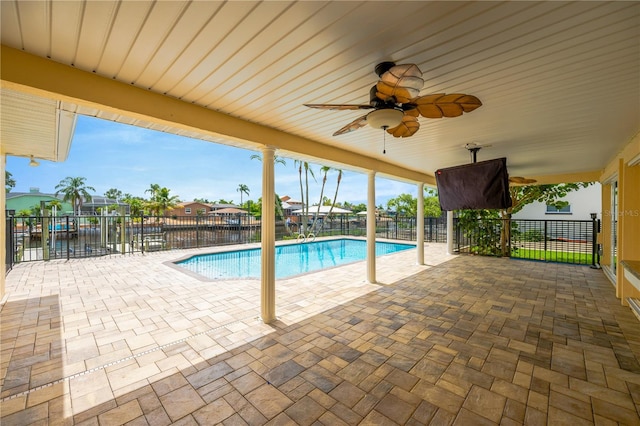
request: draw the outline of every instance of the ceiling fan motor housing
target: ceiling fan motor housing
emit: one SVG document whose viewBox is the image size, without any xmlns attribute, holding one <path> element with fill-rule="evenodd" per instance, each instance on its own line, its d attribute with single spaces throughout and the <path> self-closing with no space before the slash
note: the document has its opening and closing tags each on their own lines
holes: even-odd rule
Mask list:
<svg viewBox="0 0 640 426">
<path fill-rule="evenodd" d="M 392 108 L 396 106 L 395 97 L 385 101 L 381 99 L 377 96 L 377 87 L 375 84 L 370 90 L 370 100 L 369 104 L 375 108 L 382 108 L 386 107 L 388 108 Z"/>
<path fill-rule="evenodd" d="M 375 73 L 380 77 L 387 71 L 397 64 L 393 63 L 395 62 L 386 61 L 380 63 L 376 65 L 375 69 Z"/>
</svg>

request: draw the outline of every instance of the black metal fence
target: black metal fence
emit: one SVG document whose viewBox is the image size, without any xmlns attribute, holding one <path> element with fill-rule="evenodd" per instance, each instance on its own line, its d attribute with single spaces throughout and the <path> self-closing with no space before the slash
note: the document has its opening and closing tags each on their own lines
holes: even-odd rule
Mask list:
<svg viewBox="0 0 640 426">
<path fill-rule="evenodd" d="M 7 274 L 12 268 L 15 262 L 13 252 L 15 244 L 14 239 L 15 232 L 14 231 L 14 222 L 12 219 L 12 215 L 7 210 L 6 219 L 6 228 L 5 251 L 5 274 Z"/>
<path fill-rule="evenodd" d="M 67 259 L 130 253 L 193 248 L 259 242 L 261 238 L 259 219 L 247 214 L 235 215 L 225 216 L 138 217 L 128 216 L 19 217 L 7 216 L 7 246 L 6 271 L 10 270 L 13 263 L 57 259 Z M 592 221 L 508 220 L 494 219 L 474 221 L 454 219 L 454 247 L 458 252 L 568 263 L 593 265 L 597 263 L 595 239 L 599 223 Z M 310 219 L 306 225 L 306 232 L 301 222 L 276 221 L 276 240 L 313 238 L 323 236 L 367 236 L 367 217 L 346 214 Z M 376 216 L 376 238 L 416 241 L 416 217 Z M 446 242 L 446 217 L 424 218 L 424 236 L 426 242 Z"/>
<path fill-rule="evenodd" d="M 261 240 L 259 221 L 252 216 L 246 215 L 234 215 L 234 217 L 219 217 L 207 216 L 167 217 L 97 216 L 31 217 L 19 217 L 9 218 L 14 228 L 6 233 L 11 239 L 10 247 L 13 261 L 18 262 L 57 259 L 66 259 L 162 250 L 194 248 L 218 245 L 247 243 Z"/>
<path fill-rule="evenodd" d="M 500 219 L 465 220 L 455 219 L 455 244 L 458 252 L 496 256 L 508 256 L 513 258 L 598 266 L 599 262 L 599 249 L 597 245 L 597 234 L 600 228 L 600 220 L 540 220 Z"/>
<path fill-rule="evenodd" d="M 298 231 L 304 227 L 296 222 L 292 223 L 285 232 L 280 234 L 280 239 L 297 238 L 299 233 L 306 234 L 312 233 L 315 237 L 340 235 L 347 236 L 359 236 L 363 237 L 367 235 L 367 220 L 365 216 L 339 215 L 332 218 L 320 218 L 316 224 L 311 220 L 307 226 L 308 232 Z M 382 238 L 415 241 L 417 237 L 416 217 L 378 215 L 376 219 L 376 238 Z M 446 216 L 436 218 L 432 217 L 424 218 L 424 237 L 426 242 L 446 242 Z"/>
</svg>

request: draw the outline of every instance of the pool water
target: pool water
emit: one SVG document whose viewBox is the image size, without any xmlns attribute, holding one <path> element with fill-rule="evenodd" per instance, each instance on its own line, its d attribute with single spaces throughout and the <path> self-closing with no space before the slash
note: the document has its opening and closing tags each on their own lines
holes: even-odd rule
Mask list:
<svg viewBox="0 0 640 426">
<path fill-rule="evenodd" d="M 275 271 L 276 278 L 284 278 L 359 261 L 366 259 L 366 240 L 339 239 L 298 244 L 291 244 L 276 246 L 275 256 L 276 260 Z M 176 264 L 180 266 L 211 279 L 246 278 L 259 278 L 261 274 L 261 250 L 258 248 L 193 256 Z M 376 257 L 404 250 L 415 248 L 415 244 L 409 244 L 382 242 L 376 242 Z"/>
</svg>

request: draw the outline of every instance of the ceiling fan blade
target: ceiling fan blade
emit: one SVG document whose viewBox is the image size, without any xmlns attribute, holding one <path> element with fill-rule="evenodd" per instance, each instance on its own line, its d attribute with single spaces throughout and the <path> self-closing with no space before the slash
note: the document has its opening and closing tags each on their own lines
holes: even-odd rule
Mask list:
<svg viewBox="0 0 640 426">
<path fill-rule="evenodd" d="M 416 108 L 423 117 L 428 118 L 456 117 L 461 115 L 466 112 L 471 112 L 482 105 L 481 101 L 476 96 L 461 94 L 433 94 L 414 98 L 410 104 L 415 104 Z"/>
<path fill-rule="evenodd" d="M 536 179 L 526 178 L 519 176 L 512 176 L 514 177 L 509 177 L 509 182 L 519 184 L 529 184 L 537 182 L 537 180 Z"/>
<path fill-rule="evenodd" d="M 391 129 L 387 129 L 387 132 L 397 138 L 402 137 L 402 138 L 409 137 L 413 135 L 419 130 L 420 126 L 417 116 L 409 115 L 405 114 L 403 117 L 402 122 L 397 126 Z"/>
<path fill-rule="evenodd" d="M 370 105 L 366 104 L 304 104 L 304 106 L 311 108 L 330 110 L 353 110 L 370 109 L 374 108 Z"/>
<path fill-rule="evenodd" d="M 387 102 L 392 96 L 397 103 L 405 103 L 409 102 L 414 98 L 418 96 L 424 84 L 421 70 L 414 64 L 403 64 L 401 65 L 395 65 L 381 75 L 379 80 L 376 86 L 377 90 L 377 97 Z"/>
<path fill-rule="evenodd" d="M 336 136 L 351 132 L 367 125 L 367 121 L 366 119 L 367 115 L 365 115 L 358 118 L 340 129 L 333 134 L 333 136 Z"/>
</svg>

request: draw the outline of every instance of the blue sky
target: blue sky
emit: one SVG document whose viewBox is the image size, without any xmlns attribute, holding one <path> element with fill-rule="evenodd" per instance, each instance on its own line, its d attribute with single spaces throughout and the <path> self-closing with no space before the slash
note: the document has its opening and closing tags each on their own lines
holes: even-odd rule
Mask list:
<svg viewBox="0 0 640 426">
<path fill-rule="evenodd" d="M 144 191 L 155 183 L 168 188 L 183 201 L 190 201 L 197 197 L 215 200 L 222 199 L 240 203 L 240 193 L 236 190 L 241 183 L 249 187 L 249 199 L 256 200 L 261 196 L 261 162 L 249 158 L 257 152 L 202 141 L 79 115 L 69 155 L 65 162 L 59 163 L 41 160 L 39 167 L 29 167 L 27 158 L 7 156 L 7 169 L 18 183 L 12 192 L 28 192 L 31 187 L 38 187 L 42 193 L 54 193 L 56 185 L 66 177 L 85 177 L 87 185 L 95 188 L 95 194 L 102 195 L 111 187 L 136 196 L 148 197 Z M 367 189 L 367 175 L 344 171 L 338 197 L 338 202 L 366 203 Z M 285 158 L 287 165 L 276 164 L 275 173 L 275 187 L 278 195 L 300 199 L 298 174 L 293 160 Z M 386 205 L 387 200 L 404 192 L 416 196 L 416 185 L 376 177 L 376 205 Z M 319 182 L 310 184 L 310 199 L 314 205 L 319 198 L 321 184 L 319 163 L 312 166 Z M 325 192 L 325 196 L 334 196 L 337 173 L 330 171 Z M 243 201 L 247 201 L 247 196 L 243 194 Z"/>
</svg>

